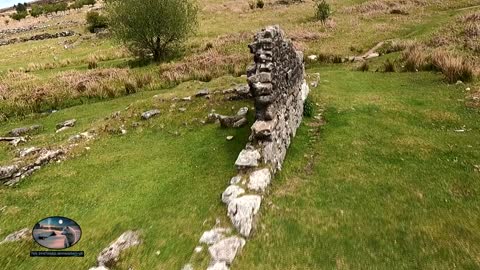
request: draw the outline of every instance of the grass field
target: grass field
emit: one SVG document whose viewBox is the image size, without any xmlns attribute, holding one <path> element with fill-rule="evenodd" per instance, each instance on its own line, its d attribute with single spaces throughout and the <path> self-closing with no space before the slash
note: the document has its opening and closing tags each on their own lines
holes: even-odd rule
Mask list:
<svg viewBox="0 0 480 270">
<path fill-rule="evenodd" d="M 213 95 L 212 99 L 194 98 L 191 102 L 171 101 L 175 97 L 191 96 L 201 89 L 223 90 L 245 82 L 244 66 L 252 60 L 247 47 L 256 31 L 269 24 L 279 24 L 305 54 L 350 56 L 362 54 L 379 42 L 392 39 L 408 42 L 427 42 L 450 26 L 458 26 L 460 16 L 479 11 L 480 2 L 475 0 L 443 1 L 426 0 L 397 2 L 398 7 L 409 15 L 390 14 L 388 4 L 396 1 L 332 0 L 332 18 L 324 25 L 313 20 L 313 1 L 283 7 L 268 0 L 265 9 L 250 10 L 247 1 L 201 0 L 199 31 L 167 63 L 138 65 L 118 43 L 86 34 L 82 24 L 71 28 L 82 33 L 81 37 L 31 42 L 0 47 L 0 135 L 19 126 L 42 124 L 44 128 L 24 146 L 56 146 L 65 144 L 70 136 L 91 129 L 97 130 L 97 139 L 74 149 L 63 162 L 46 166 L 14 188 L 0 186 L 0 240 L 13 231 L 30 227 L 45 216 L 64 215 L 77 221 L 83 229 L 83 238 L 72 250 L 85 250 L 85 259 L 55 259 L 29 258 L 29 251 L 42 249 L 29 240 L 0 245 L 0 266 L 6 269 L 87 269 L 95 264 L 98 253 L 126 230 L 140 229 L 143 243 L 123 253 L 115 269 L 179 269 L 188 262 L 202 232 L 211 228 L 217 218 L 229 225 L 219 197 L 236 171 L 233 165 L 240 150 L 246 145 L 250 131 L 248 125 L 240 129 L 225 129 L 200 123 L 211 110 L 224 114 L 234 114 L 240 107 L 253 105 L 253 101 L 225 101 L 222 95 Z M 467 84 L 447 84 L 440 72 L 402 72 L 402 51 L 367 61 L 371 71 L 359 72 L 357 63 L 329 64 L 309 62 L 306 67 L 310 83 L 320 74 L 319 86 L 311 89 L 311 97 L 323 119 L 305 118 L 289 151 L 285 163 L 264 200 L 254 234 L 233 264 L 233 269 L 480 269 L 480 173 L 474 166 L 480 164 L 480 110 L 465 105 L 471 92 L 480 91 L 478 78 Z M 89 95 L 75 92 L 69 84 L 61 81 L 63 72 L 76 71 L 73 79 L 116 67 L 113 81 L 100 81 Z M 152 81 L 133 95 L 124 96 L 123 81 L 135 80 L 136 76 L 150 76 Z M 451 32 L 451 44 L 441 45 L 476 62 L 480 55 L 463 47 Z M 0 143 L 0 165 L 11 164 L 17 149 Z M 77 119 L 77 126 L 62 133 L 55 134 L 55 124 L 73 118 Z M 83 13 L 49 19 L 41 18 L 42 23 L 66 22 L 72 19 L 83 23 Z M 47 93 L 43 105 L 35 109 L 26 104 L 42 89 Z M 141 122 L 139 113 L 153 108 L 161 109 L 160 116 Z M 396 64 L 396 72 L 380 72 L 387 58 Z M 109 130 L 124 125 L 128 131 L 126 135 L 110 134 Z M 86 65 L 95 54 L 99 67 L 89 72 Z M 120 119 L 109 118 L 115 111 L 121 111 Z M 115 93 L 104 94 L 106 84 Z M 203 260 L 198 264 L 205 267 L 209 261 Z M 48 110 L 59 109 L 56 113 L 44 113 Z M 228 135 L 236 137 L 231 141 L 225 140 Z M 21 21 L 10 26 L 23 26 Z"/>
<path fill-rule="evenodd" d="M 466 109 L 463 103 L 463 87 L 445 85 L 439 76 L 428 73 L 400 74 L 349 72 L 339 68 L 322 67 L 309 70 L 323 74 L 320 86 L 312 91 L 312 95 L 325 109 L 324 115 L 326 123 L 317 135 L 314 127 L 308 127 L 309 119 L 302 128 L 289 153 L 287 164 L 274 184 L 256 233 L 237 263 L 234 269 L 477 269 L 480 265 L 478 254 L 480 250 L 479 210 L 480 175 L 473 169 L 480 159 L 480 122 L 478 112 Z M 454 132 L 464 126 L 470 131 L 463 133 Z"/>
</svg>

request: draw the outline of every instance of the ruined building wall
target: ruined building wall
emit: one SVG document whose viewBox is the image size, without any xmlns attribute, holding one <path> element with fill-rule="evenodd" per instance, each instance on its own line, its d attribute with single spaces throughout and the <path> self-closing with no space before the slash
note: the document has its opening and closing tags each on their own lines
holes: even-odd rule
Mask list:
<svg viewBox="0 0 480 270">
<path fill-rule="evenodd" d="M 256 34 L 254 42 L 249 46 L 252 54 L 254 54 L 254 65 L 250 67 L 247 73 L 250 90 L 255 99 L 256 121 L 252 127 L 252 134 L 250 139 L 255 148 L 260 149 L 262 161 L 267 164 L 271 164 L 273 171 L 280 169 L 291 141 L 302 120 L 304 100 L 308 94 L 308 87 L 304 82 L 304 70 L 303 53 L 295 50 L 291 40 L 286 39 L 284 32 L 277 26 L 272 26 Z"/>
</svg>

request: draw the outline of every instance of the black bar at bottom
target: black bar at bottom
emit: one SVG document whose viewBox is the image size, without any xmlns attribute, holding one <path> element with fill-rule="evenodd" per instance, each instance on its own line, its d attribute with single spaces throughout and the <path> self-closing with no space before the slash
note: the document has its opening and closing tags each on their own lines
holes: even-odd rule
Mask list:
<svg viewBox="0 0 480 270">
<path fill-rule="evenodd" d="M 30 251 L 30 257 L 84 257 L 84 251 Z"/>
</svg>

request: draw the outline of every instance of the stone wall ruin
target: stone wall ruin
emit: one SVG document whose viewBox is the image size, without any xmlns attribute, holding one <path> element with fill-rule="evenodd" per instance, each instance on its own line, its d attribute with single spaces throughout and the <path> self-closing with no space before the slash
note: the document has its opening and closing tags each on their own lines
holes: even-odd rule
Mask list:
<svg viewBox="0 0 480 270">
<path fill-rule="evenodd" d="M 251 128 L 252 132 L 247 145 L 240 153 L 235 163 L 239 173 L 230 180 L 230 184 L 222 194 L 221 199 L 228 206 L 227 214 L 237 233 L 231 232 L 229 228 L 220 228 L 218 224 L 211 230 L 205 232 L 199 243 L 209 245 L 210 265 L 207 270 L 222 269 L 228 269 L 236 255 L 245 244 L 245 238 L 250 237 L 255 225 L 255 219 L 259 211 L 263 197 L 276 172 L 281 169 L 288 148 L 302 120 L 303 114 L 303 106 L 309 90 L 304 78 L 305 72 L 302 52 L 296 51 L 291 40 L 287 39 L 283 31 L 277 26 L 269 26 L 255 35 L 253 43 L 249 45 L 250 50 L 254 57 L 254 64 L 248 68 L 247 73 L 250 92 L 255 101 L 255 122 Z M 188 264 L 182 269 L 193 269 L 192 264 Z M 211 241 L 201 241 L 205 238 L 213 239 Z M 201 245 L 194 250 L 203 250 Z"/>
</svg>

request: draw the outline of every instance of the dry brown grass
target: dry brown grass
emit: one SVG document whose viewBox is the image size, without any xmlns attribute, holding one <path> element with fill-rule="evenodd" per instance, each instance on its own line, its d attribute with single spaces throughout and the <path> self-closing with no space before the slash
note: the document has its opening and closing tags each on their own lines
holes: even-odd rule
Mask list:
<svg viewBox="0 0 480 270">
<path fill-rule="evenodd" d="M 475 67 L 472 62 L 459 55 L 455 55 L 453 52 L 442 49 L 438 49 L 432 50 L 420 44 L 417 44 L 406 49 L 403 53 L 404 69 L 411 72 L 418 71 L 423 71 L 434 70 L 439 71 L 444 75 L 447 82 L 450 83 L 454 83 L 458 81 L 468 82 L 473 80 L 476 75 Z"/>
<path fill-rule="evenodd" d="M 351 13 L 353 12 L 368 15 L 383 13 L 389 13 L 393 10 L 397 10 L 407 14 L 409 10 L 429 5 L 439 4 L 439 0 L 402 0 L 398 1 L 392 0 L 376 0 L 374 1 L 367 1 L 363 3 L 351 6 L 344 8 L 343 13 Z"/>
<path fill-rule="evenodd" d="M 432 65 L 438 70 L 442 72 L 446 79 L 450 83 L 454 83 L 458 81 L 469 82 L 474 78 L 475 74 L 474 67 L 471 62 L 468 61 L 459 56 L 455 56 L 448 52 L 443 50 L 436 50 L 432 55 Z"/>
<path fill-rule="evenodd" d="M 0 86 L 0 99 L 4 101 L 0 105 L 0 111 L 8 116 L 13 115 L 23 115 L 34 112 L 41 112 L 50 109 L 55 109 L 80 102 L 79 98 L 97 98 L 99 99 L 117 97 L 125 94 L 124 83 L 132 77 L 129 71 L 125 69 L 98 69 L 86 72 L 74 71 L 69 71 L 61 73 L 48 81 L 43 80 L 37 76 L 30 73 L 25 73 L 16 71 L 5 74 L 0 79 L 3 83 Z M 142 86 L 147 85 L 148 79 L 143 79 Z"/>
<path fill-rule="evenodd" d="M 162 79 L 168 82 L 179 83 L 185 81 L 192 80 L 209 81 L 215 77 L 219 77 L 223 75 L 230 74 L 237 76 L 244 74 L 247 66 L 251 59 L 249 53 L 239 54 L 241 53 L 225 54 L 221 53 L 214 49 L 210 49 L 202 53 L 189 56 L 185 58 L 179 63 L 174 63 L 162 64 L 160 67 L 160 74 Z"/>
</svg>

